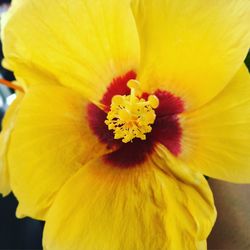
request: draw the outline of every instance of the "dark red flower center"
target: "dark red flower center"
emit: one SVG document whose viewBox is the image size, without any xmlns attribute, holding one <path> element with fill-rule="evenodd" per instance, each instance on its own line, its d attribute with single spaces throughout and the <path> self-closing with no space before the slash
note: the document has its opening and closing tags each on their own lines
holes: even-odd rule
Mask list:
<svg viewBox="0 0 250 250">
<path fill-rule="evenodd" d="M 106 161 L 116 166 L 125 167 L 130 167 L 144 162 L 151 153 L 153 153 L 156 143 L 161 143 L 173 154 L 177 156 L 181 153 L 181 143 L 182 131 L 178 117 L 178 115 L 184 111 L 184 104 L 182 100 L 171 93 L 163 90 L 158 90 L 153 93 L 159 100 L 159 105 L 155 110 L 156 118 L 154 124 L 152 124 L 152 131 L 147 134 L 146 140 L 142 140 L 138 138 L 133 139 L 131 142 L 125 143 L 121 140 L 114 139 L 114 135 L 113 131 L 109 130 L 105 122 L 108 113 L 111 105 L 113 96 L 118 95 L 130 95 L 130 90 L 127 84 L 129 80 L 136 79 L 136 74 L 132 71 L 121 77 L 115 78 L 108 88 L 101 101 L 105 108 L 102 110 L 92 103 L 89 104 L 87 112 L 88 116 L 89 124 L 94 133 L 102 143 L 106 144 L 108 149 L 113 149 L 113 152 L 105 156 Z M 147 99 L 149 94 L 144 92 L 140 98 Z"/>
</svg>

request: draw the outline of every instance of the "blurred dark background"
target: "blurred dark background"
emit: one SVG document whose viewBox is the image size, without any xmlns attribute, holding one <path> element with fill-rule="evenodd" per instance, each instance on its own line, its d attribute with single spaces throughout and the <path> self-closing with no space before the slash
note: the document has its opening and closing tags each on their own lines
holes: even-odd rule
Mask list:
<svg viewBox="0 0 250 250">
<path fill-rule="evenodd" d="M 29 218 L 21 219 L 17 219 L 15 216 L 15 212 L 17 205 L 17 201 L 13 195 L 13 193 L 4 198 L 0 197 L 0 249 L 42 249 L 41 243 L 43 226 L 43 222 L 33 220 Z M 0 107 L 0 121 L 4 113 L 7 106 L 7 96 L 11 95 L 13 92 L 5 87 L 1 87 L 0 90 Z M 4 69 L 0 65 L 0 77 L 1 77 L 10 81 L 15 79 L 12 73 Z M 0 7 L 1 12 L 5 10 L 8 6 L 8 4 L 12 1 L 8 0 L 4 1 L 1 0 L 0 3 L 1 9 Z M 250 70 L 250 54 L 249 52 L 246 62 Z M 0 50 L 0 60 L 3 58 L 2 50 Z"/>
</svg>

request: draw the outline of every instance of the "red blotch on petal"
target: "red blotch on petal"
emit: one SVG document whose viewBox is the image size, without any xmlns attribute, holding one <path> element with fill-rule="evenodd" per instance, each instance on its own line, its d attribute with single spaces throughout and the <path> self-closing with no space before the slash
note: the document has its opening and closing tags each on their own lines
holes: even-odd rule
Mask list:
<svg viewBox="0 0 250 250">
<path fill-rule="evenodd" d="M 125 75 L 117 78 L 113 80 L 103 97 L 104 98 L 100 101 L 108 108 L 104 111 L 100 109 L 91 102 L 88 106 L 88 119 L 90 127 L 102 143 L 105 143 L 109 149 L 113 149 L 113 152 L 105 156 L 105 160 L 111 164 L 118 167 L 131 167 L 144 162 L 150 154 L 154 151 L 154 147 L 156 143 L 161 143 L 173 154 L 177 156 L 181 153 L 181 145 L 182 129 L 179 122 L 178 115 L 184 111 L 184 104 L 181 99 L 166 91 L 158 90 L 154 93 L 159 98 L 159 107 L 155 110 L 156 114 L 156 118 L 155 122 L 152 126 L 152 132 L 146 135 L 147 140 L 134 139 L 133 142 L 124 143 L 120 140 L 114 139 L 113 131 L 108 130 L 108 126 L 104 123 L 111 103 L 112 97 L 115 95 L 130 95 L 130 90 L 127 86 L 127 82 L 131 79 L 135 79 L 136 75 L 132 70 Z M 141 96 L 146 99 L 150 94 L 145 93 Z"/>
<path fill-rule="evenodd" d="M 152 152 L 153 152 L 154 148 L 154 144 L 152 140 L 147 140 L 143 141 L 140 139 L 134 139 L 133 142 L 123 143 L 121 144 L 119 149 L 107 155 L 106 155 L 104 159 L 111 164 L 121 167 L 129 167 L 137 165 L 143 163 Z"/>
<path fill-rule="evenodd" d="M 184 104 L 181 99 L 166 91 L 157 90 L 155 93 L 159 100 L 159 107 L 155 110 L 156 118 L 155 122 L 152 127 L 153 139 L 158 142 L 162 144 L 173 154 L 177 156 L 181 153 L 181 145 L 182 129 L 179 122 L 178 115 L 184 111 Z"/>
<path fill-rule="evenodd" d="M 96 136 L 98 137 L 101 142 L 106 144 L 108 149 L 111 149 L 116 148 L 120 141 L 114 140 L 114 135 L 112 131 L 108 129 L 107 125 L 104 123 L 106 119 L 107 113 L 105 112 L 95 105 L 91 103 L 90 103 L 87 108 L 87 112 L 89 125 L 93 131 Z"/>
</svg>

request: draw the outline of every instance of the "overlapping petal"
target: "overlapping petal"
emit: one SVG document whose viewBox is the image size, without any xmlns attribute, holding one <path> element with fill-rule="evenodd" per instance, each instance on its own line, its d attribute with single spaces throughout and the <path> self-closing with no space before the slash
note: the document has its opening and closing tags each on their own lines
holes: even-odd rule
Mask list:
<svg viewBox="0 0 250 250">
<path fill-rule="evenodd" d="M 134 0 L 132 4 L 140 38 L 141 54 L 141 64 L 139 72 L 139 79 L 145 88 L 151 92 L 158 88 L 167 90 L 179 96 L 185 101 L 187 109 L 191 108 L 195 108 L 207 102 L 221 91 L 234 75 L 241 66 L 248 51 L 250 42 L 250 31 L 249 27 L 250 19 L 250 1 L 246 0 L 223 0 L 217 1 L 195 0 L 191 1 L 187 0 Z"/>
<path fill-rule="evenodd" d="M 85 162 L 106 152 L 106 146 L 99 143 L 89 128 L 86 113 L 86 108 L 87 102 L 77 93 L 67 88 L 54 85 L 48 86 L 37 85 L 31 87 L 23 99 L 13 132 L 11 138 L 8 155 L 8 160 L 10 167 L 11 186 L 19 201 L 18 216 L 22 216 L 27 215 L 35 218 L 44 219 L 47 209 L 51 204 L 56 193 L 63 183 L 82 166 Z"/>
<path fill-rule="evenodd" d="M 215 98 L 209 103 L 196 111 L 188 113 L 182 115 L 183 139 L 183 153 L 180 157 L 188 164 L 196 170 L 212 177 L 234 182 L 250 182 L 250 142 L 250 80 L 250 76 L 247 69 L 244 65 L 238 72 L 226 88 Z"/>
<path fill-rule="evenodd" d="M 73 2 L 69 0 L 52 1 L 48 0 L 39 1 L 35 0 L 14 0 L 12 6 L 3 20 L 3 31 L 2 33 L 6 66 L 15 72 L 17 76 L 25 78 L 26 82 L 34 84 L 35 82 L 31 79 L 42 79 L 46 83 L 46 78 L 57 80 L 62 84 L 74 88 L 95 101 L 100 99 L 104 93 L 108 84 L 110 84 L 114 78 L 137 68 L 139 57 L 139 46 L 135 23 L 129 3 L 129 0 L 98 0 L 94 1 L 90 0 L 76 0 Z"/>
<path fill-rule="evenodd" d="M 181 249 L 185 250 L 204 249 L 205 242 L 197 242 L 205 239 L 210 231 L 215 219 L 215 212 L 212 195 L 205 179 L 202 175 L 195 173 L 175 160 L 162 146 L 158 146 L 155 154 L 145 164 L 130 168 L 120 168 L 109 164 L 102 158 L 90 162 L 80 169 L 62 188 L 48 214 L 44 236 L 44 247 L 48 250 L 82 250 L 111 250 L 115 249 L 124 250 L 172 250 Z"/>
<path fill-rule="evenodd" d="M 6 158 L 9 144 L 10 137 L 15 125 L 15 122 L 23 96 L 23 93 L 19 92 L 18 91 L 17 96 L 17 97 L 10 107 L 8 109 L 5 114 L 2 124 L 2 130 L 0 134 L 0 191 L 4 196 L 8 194 L 11 190 L 9 178 L 9 172 L 7 160 Z"/>
</svg>

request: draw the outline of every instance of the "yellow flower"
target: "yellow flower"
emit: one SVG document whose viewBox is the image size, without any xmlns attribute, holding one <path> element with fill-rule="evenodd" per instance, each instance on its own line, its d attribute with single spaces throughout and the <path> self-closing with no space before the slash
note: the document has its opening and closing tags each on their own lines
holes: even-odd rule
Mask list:
<svg viewBox="0 0 250 250">
<path fill-rule="evenodd" d="M 223 0 L 217 1 L 189 0 L 95 0 L 56 1 L 46 0 L 16 0 L 3 21 L 2 33 L 5 57 L 5 66 L 13 70 L 25 88 L 25 93 L 16 116 L 6 154 L 11 188 L 19 201 L 17 214 L 46 220 L 44 236 L 44 248 L 50 250 L 163 250 L 206 249 L 206 239 L 213 225 L 216 214 L 210 189 L 202 174 L 225 180 L 245 183 L 250 181 L 250 143 L 250 80 L 249 73 L 243 64 L 250 42 L 250 2 L 246 0 Z"/>
</svg>

